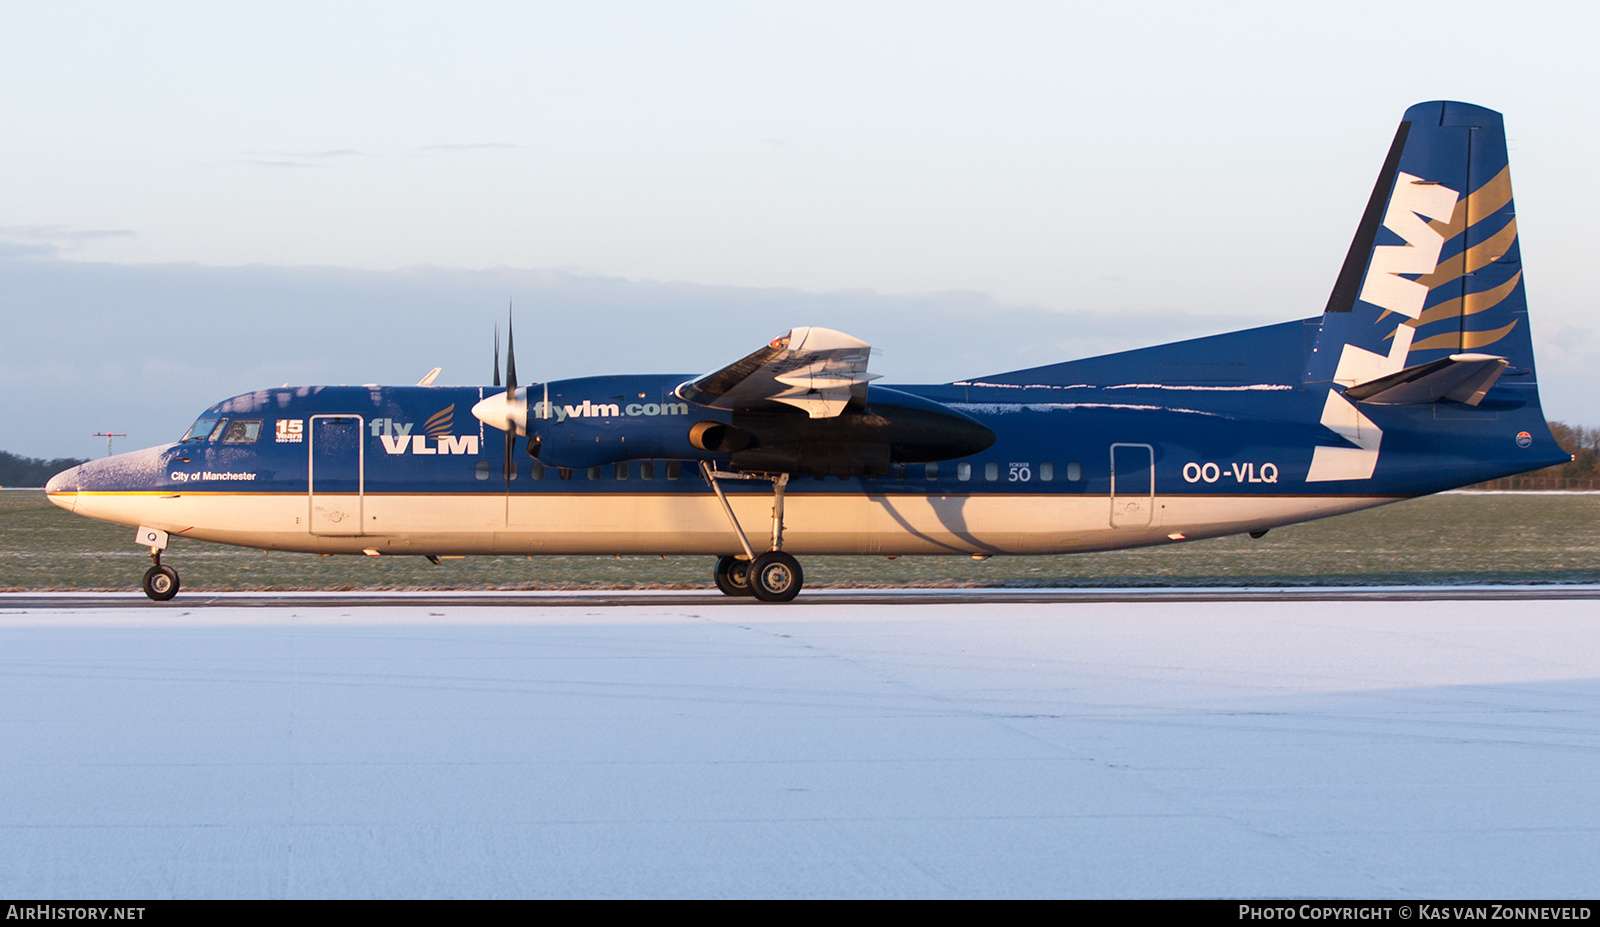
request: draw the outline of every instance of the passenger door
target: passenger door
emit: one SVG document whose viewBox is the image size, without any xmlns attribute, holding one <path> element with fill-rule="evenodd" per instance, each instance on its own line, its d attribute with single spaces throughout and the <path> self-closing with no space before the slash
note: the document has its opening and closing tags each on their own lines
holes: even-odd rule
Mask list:
<svg viewBox="0 0 1600 927">
<path fill-rule="evenodd" d="M 1111 502 L 1110 523 L 1112 527 L 1145 527 L 1152 524 L 1154 508 L 1153 461 L 1153 445 L 1133 443 L 1113 443 L 1110 448 L 1111 462 Z"/>
<path fill-rule="evenodd" d="M 310 420 L 308 483 L 310 513 L 309 532 L 316 535 L 347 536 L 362 534 L 363 522 L 364 461 L 363 418 L 353 415 L 314 415 Z"/>
</svg>

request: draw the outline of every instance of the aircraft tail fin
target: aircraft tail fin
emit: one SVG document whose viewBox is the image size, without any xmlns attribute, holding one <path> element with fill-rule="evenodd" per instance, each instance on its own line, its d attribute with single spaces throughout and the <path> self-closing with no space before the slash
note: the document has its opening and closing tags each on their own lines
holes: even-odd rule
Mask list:
<svg viewBox="0 0 1600 927">
<path fill-rule="evenodd" d="M 1406 111 L 1328 302 L 1305 374 L 1306 382 L 1353 387 L 1421 368 L 1458 354 L 1503 358 L 1505 363 L 1492 365 L 1531 387 L 1533 383 L 1533 359 L 1503 121 L 1500 113 L 1470 104 L 1437 101 L 1415 105 Z M 1380 390 L 1361 397 L 1347 390 L 1346 397 L 1358 401 L 1379 401 Z M 1452 390 L 1444 390 L 1436 401 L 1457 398 Z"/>
</svg>

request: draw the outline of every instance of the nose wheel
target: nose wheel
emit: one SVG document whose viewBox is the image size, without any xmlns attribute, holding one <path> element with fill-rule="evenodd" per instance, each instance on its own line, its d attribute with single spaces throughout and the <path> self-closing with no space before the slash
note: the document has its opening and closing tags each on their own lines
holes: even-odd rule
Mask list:
<svg viewBox="0 0 1600 927">
<path fill-rule="evenodd" d="M 161 564 L 161 551 L 166 547 L 168 539 L 166 532 L 156 529 L 141 526 L 138 530 L 138 542 L 143 546 L 149 546 L 152 566 L 144 575 L 142 582 L 143 591 L 152 600 L 162 602 L 170 600 L 178 593 L 180 586 L 178 573 L 172 568 Z"/>
<path fill-rule="evenodd" d="M 173 568 L 156 563 L 143 576 L 142 587 L 146 595 L 154 601 L 169 601 L 179 592 L 180 582 L 178 574 Z"/>
</svg>

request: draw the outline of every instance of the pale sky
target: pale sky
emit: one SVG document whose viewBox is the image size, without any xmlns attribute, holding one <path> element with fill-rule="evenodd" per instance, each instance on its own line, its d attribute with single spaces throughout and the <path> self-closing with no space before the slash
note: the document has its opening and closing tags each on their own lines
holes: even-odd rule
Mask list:
<svg viewBox="0 0 1600 927">
<path fill-rule="evenodd" d="M 1600 342 L 1586 287 L 1597 202 L 1595 4 L 1210 4 L 666 3 L 266 4 L 0 4 L 0 260 L 33 284 L 0 288 L 0 324 L 25 332 L 64 309 L 52 294 L 100 292 L 74 304 L 74 331 L 116 332 L 168 304 L 197 298 L 238 331 L 275 324 L 256 298 L 249 317 L 217 273 L 256 264 L 323 281 L 310 267 L 366 272 L 370 292 L 396 293 L 419 267 L 488 273 L 440 304 L 428 337 L 381 342 L 378 354 L 301 372 L 349 382 L 420 375 L 441 356 L 478 358 L 510 291 L 490 300 L 491 280 L 540 296 L 539 280 L 588 278 L 591 292 L 631 293 L 595 323 L 637 334 L 640 318 L 693 330 L 694 356 L 663 356 L 643 339 L 599 336 L 563 347 L 561 376 L 617 369 L 698 370 L 736 357 L 786 327 L 843 315 L 872 330 L 891 378 L 952 378 L 1007 367 L 1007 351 L 972 358 L 960 325 L 927 325 L 915 301 L 996 313 L 1050 313 L 1096 333 L 1090 342 L 1023 329 L 1018 342 L 1116 349 L 1319 313 L 1400 116 L 1410 103 L 1441 98 L 1471 101 L 1506 113 L 1534 336 L 1551 416 L 1600 423 L 1586 398 Z M 241 363 L 193 366 L 210 347 L 181 325 L 133 352 L 126 338 L 9 339 L 2 351 L 0 449 L 33 454 L 93 454 L 77 430 L 149 430 L 142 444 L 168 440 L 210 401 L 267 383 L 237 382 L 239 371 L 275 370 L 303 360 L 253 353 Z M 73 407 L 84 421 L 36 418 L 37 406 L 110 376 L 155 368 L 166 385 L 143 406 Z M 353 339 L 332 290 L 294 292 L 329 306 L 298 338 Z M 739 293 L 772 291 L 799 316 L 782 322 L 740 309 Z M 100 284 L 120 277 L 100 265 L 147 265 L 139 298 Z M 715 313 L 656 295 L 698 287 Z M 485 373 L 457 365 L 444 379 L 477 383 Z M 978 369 L 938 365 L 951 351 Z"/>
</svg>

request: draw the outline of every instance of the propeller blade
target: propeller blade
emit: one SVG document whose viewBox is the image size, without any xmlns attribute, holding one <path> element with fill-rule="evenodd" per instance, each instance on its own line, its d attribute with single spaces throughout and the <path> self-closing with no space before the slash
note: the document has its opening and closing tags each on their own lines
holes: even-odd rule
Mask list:
<svg viewBox="0 0 1600 927">
<path fill-rule="evenodd" d="M 499 358 L 498 331 L 498 326 L 496 323 L 494 334 L 493 386 L 501 386 Z"/>
<path fill-rule="evenodd" d="M 507 391 L 513 394 L 517 386 L 514 357 L 514 333 L 512 329 L 511 313 L 508 308 L 508 335 L 506 371 Z"/>
<path fill-rule="evenodd" d="M 506 397 L 508 403 L 515 402 L 516 397 L 517 383 L 514 360 L 514 336 L 511 307 L 508 301 L 508 330 L 506 380 Z M 513 422 L 506 432 L 504 472 L 508 494 L 515 463 L 515 448 L 517 431 Z"/>
</svg>

